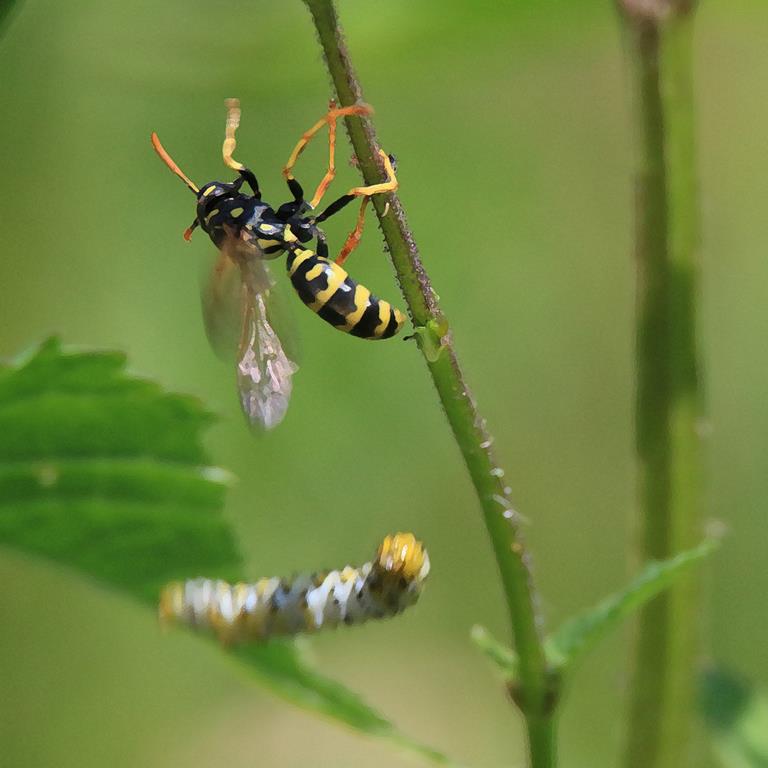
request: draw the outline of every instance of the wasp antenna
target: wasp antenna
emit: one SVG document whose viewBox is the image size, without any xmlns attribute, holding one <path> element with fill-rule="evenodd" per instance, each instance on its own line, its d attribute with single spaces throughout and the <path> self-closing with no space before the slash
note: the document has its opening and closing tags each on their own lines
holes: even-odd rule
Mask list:
<svg viewBox="0 0 768 768">
<path fill-rule="evenodd" d="M 156 133 L 152 131 L 151 140 L 153 147 L 160 158 L 172 172 L 180 178 L 190 190 L 197 194 L 199 193 L 199 188 L 185 175 L 163 147 Z"/>
<path fill-rule="evenodd" d="M 227 109 L 227 115 L 225 129 L 225 139 L 223 143 L 222 150 L 223 159 L 226 166 L 236 171 L 244 170 L 245 166 L 232 158 L 236 145 L 235 133 L 240 123 L 241 112 L 239 99 L 235 98 L 225 99 L 225 105 Z"/>
</svg>

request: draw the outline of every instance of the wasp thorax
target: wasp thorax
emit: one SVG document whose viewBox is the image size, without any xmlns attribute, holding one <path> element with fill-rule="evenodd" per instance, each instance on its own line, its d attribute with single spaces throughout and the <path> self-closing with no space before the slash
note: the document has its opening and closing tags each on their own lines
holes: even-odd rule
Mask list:
<svg viewBox="0 0 768 768">
<path fill-rule="evenodd" d="M 308 242 L 317 236 L 317 228 L 311 220 L 297 216 L 289 220 L 290 226 L 300 243 L 304 243 Z"/>
</svg>

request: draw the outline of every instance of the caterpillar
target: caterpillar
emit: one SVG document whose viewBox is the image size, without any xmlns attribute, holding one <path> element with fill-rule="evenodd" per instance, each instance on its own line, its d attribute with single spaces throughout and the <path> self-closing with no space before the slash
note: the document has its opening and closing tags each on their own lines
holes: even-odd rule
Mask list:
<svg viewBox="0 0 768 768">
<path fill-rule="evenodd" d="M 159 616 L 162 624 L 179 624 L 214 633 L 224 645 L 231 645 L 251 641 L 262 641 L 279 636 L 289 636 L 344 624 L 358 624 L 370 619 L 394 616 L 418 600 L 431 566 L 426 549 L 410 532 L 385 536 L 373 560 L 355 568 L 347 565 L 344 569 L 300 574 L 290 579 L 274 577 L 260 579 L 254 583 L 236 583 L 202 578 L 170 583 L 162 590 L 159 603 Z"/>
</svg>

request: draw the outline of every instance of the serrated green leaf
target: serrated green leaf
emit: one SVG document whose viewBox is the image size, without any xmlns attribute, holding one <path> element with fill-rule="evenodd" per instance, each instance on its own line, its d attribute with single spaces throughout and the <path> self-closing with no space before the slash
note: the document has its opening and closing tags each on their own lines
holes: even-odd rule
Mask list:
<svg viewBox="0 0 768 768">
<path fill-rule="evenodd" d="M 495 665 L 501 671 L 504 678 L 510 681 L 515 680 L 517 676 L 519 662 L 518 657 L 514 650 L 496 640 L 485 627 L 476 624 L 471 631 L 470 637 L 475 644 Z"/>
<path fill-rule="evenodd" d="M 213 419 L 196 399 L 163 392 L 155 383 L 125 375 L 125 356 L 110 352 L 62 352 L 58 341 L 50 338 L 27 359 L 0 369 L 0 543 L 65 564 L 153 605 L 160 588 L 167 580 L 205 572 L 228 579 L 241 574 L 240 560 L 230 528 L 221 515 L 225 489 L 224 474 L 207 466 L 200 433 Z"/>
<path fill-rule="evenodd" d="M 634 611 L 667 588 L 686 571 L 712 553 L 719 545 L 719 539 L 707 539 L 698 547 L 681 553 L 666 561 L 648 563 L 639 575 L 623 590 L 608 597 L 588 611 L 564 623 L 557 632 L 547 639 L 547 652 L 551 665 L 562 668 L 570 667 L 606 634 Z"/>
<path fill-rule="evenodd" d="M 139 599 L 154 610 L 160 588 L 167 581 L 201 575 L 230 580 L 242 579 L 241 561 L 231 530 L 221 514 L 228 474 L 208 465 L 201 437 L 213 418 L 196 399 L 165 392 L 155 383 L 127 375 L 122 353 L 63 351 L 57 339 L 49 339 L 30 355 L 10 365 L 0 365 L 0 544 L 53 560 Z M 384 738 L 438 764 L 452 765 L 446 757 L 408 739 L 352 692 L 315 672 L 302 658 L 292 642 L 279 641 L 236 649 L 228 656 L 252 672 L 258 682 L 294 704 L 342 722 L 362 732 Z"/>
<path fill-rule="evenodd" d="M 703 673 L 700 694 L 700 705 L 703 716 L 712 733 L 716 755 L 724 768 L 768 768 L 768 694 L 722 668 L 712 668 Z"/>
</svg>

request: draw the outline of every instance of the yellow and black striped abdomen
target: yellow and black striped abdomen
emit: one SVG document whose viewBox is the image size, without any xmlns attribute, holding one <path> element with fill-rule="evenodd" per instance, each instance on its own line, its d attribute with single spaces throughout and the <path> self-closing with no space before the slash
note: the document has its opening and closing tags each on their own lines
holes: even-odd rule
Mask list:
<svg viewBox="0 0 768 768">
<path fill-rule="evenodd" d="M 339 330 L 365 339 L 378 339 L 389 338 L 397 334 L 404 325 L 405 319 L 402 313 L 387 302 L 376 297 L 365 287 L 353 280 L 343 268 L 307 249 L 295 248 L 288 253 L 287 268 L 292 284 L 304 303 L 327 322 Z"/>
</svg>

